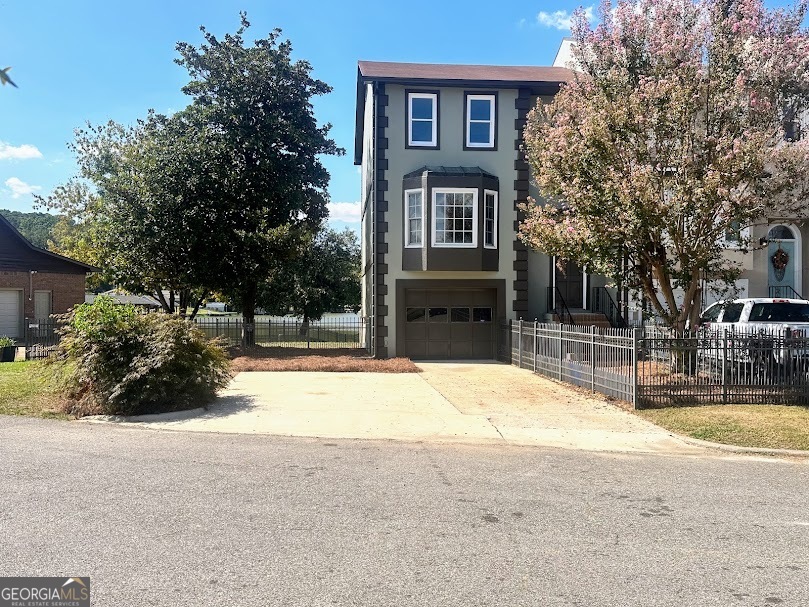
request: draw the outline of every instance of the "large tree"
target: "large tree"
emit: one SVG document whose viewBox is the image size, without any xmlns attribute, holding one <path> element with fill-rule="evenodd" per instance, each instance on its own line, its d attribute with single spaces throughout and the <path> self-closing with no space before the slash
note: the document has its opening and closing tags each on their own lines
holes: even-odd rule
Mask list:
<svg viewBox="0 0 809 607">
<path fill-rule="evenodd" d="M 330 125 L 319 126 L 313 114 L 312 97 L 330 92 L 328 84 L 312 78 L 309 62 L 291 60 L 292 44 L 280 40 L 279 29 L 247 46 L 242 36 L 250 25 L 243 14 L 240 29 L 220 40 L 201 27 L 206 42 L 198 48 L 184 42 L 176 45 L 181 57 L 176 61 L 187 69 L 192 81 L 183 89 L 192 103 L 170 117 L 152 113 L 131 128 L 113 123 L 79 130 L 73 147 L 79 160 L 80 177 L 96 186 L 75 214 L 86 218 L 80 223 L 103 255 L 101 265 L 111 281 L 132 291 L 153 293 L 167 311 L 185 314 L 188 307 L 195 309 L 209 292 L 216 291 L 230 298 L 244 311 L 246 344 L 254 341 L 253 319 L 258 287 L 275 263 L 295 256 L 300 238 L 320 226 L 326 214 L 328 174 L 319 159 L 321 155 L 343 153 L 328 136 Z M 46 202 L 63 210 L 74 199 L 60 194 L 78 191 L 79 181 Z"/>
<path fill-rule="evenodd" d="M 329 175 L 319 158 L 324 155 L 345 153 L 328 136 L 331 125 L 318 125 L 312 106 L 313 97 L 330 93 L 332 87 L 311 76 L 312 68 L 307 61 L 291 59 L 292 45 L 276 29 L 266 37 L 246 46 L 243 36 L 250 24 L 242 13 L 241 28 L 220 40 L 201 27 L 206 42 L 198 48 L 186 43 L 178 44 L 179 64 L 187 68 L 192 80 L 182 91 L 194 98 L 184 117 L 189 127 L 205 133 L 205 154 L 217 171 L 205 195 L 218 206 L 218 223 L 210 227 L 220 238 L 219 257 L 211 287 L 229 296 L 243 311 L 245 323 L 245 343 L 253 343 L 253 317 L 259 285 L 274 262 L 289 255 L 301 233 L 318 228 L 327 213 Z"/>
<path fill-rule="evenodd" d="M 282 314 L 293 313 L 303 318 L 301 332 L 305 335 L 310 320 L 319 320 L 325 312 L 343 311 L 347 307 L 355 309 L 359 308 L 361 295 L 360 276 L 361 259 L 359 242 L 356 233 L 347 228 L 340 233 L 327 228 L 319 231 L 302 249 L 295 258 L 274 263 L 266 281 L 262 282 L 259 289 L 258 304 L 271 314 Z"/>
<path fill-rule="evenodd" d="M 602 2 L 599 25 L 591 28 L 582 11 L 576 13 L 573 30 L 578 74 L 549 104 L 541 103 L 531 112 L 525 132 L 525 151 L 545 205 L 529 204 L 519 232 L 525 244 L 610 277 L 644 296 L 656 314 L 671 327 L 681 329 L 699 314 L 704 277 L 730 285 L 740 270 L 726 254 L 725 236 L 773 215 L 791 217 L 806 213 L 805 180 L 809 165 L 806 140 L 792 141 L 792 127 L 806 109 L 809 87 L 809 39 L 801 24 L 808 8 L 805 0 L 789 10 L 767 11 L 760 0 L 638 0 L 634 2 Z M 742 251 L 752 245 L 741 236 Z M 685 293 L 679 304 L 675 290 Z"/>
</svg>

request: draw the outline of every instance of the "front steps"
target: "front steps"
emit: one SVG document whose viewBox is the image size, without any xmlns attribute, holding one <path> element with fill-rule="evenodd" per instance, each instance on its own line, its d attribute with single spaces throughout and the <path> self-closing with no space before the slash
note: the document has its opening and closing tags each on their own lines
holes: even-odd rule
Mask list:
<svg viewBox="0 0 809 607">
<path fill-rule="evenodd" d="M 573 324 L 583 326 L 594 326 L 600 328 L 613 328 L 608 319 L 604 314 L 581 309 L 571 309 L 570 313 L 573 319 Z M 549 313 L 545 315 L 545 322 L 552 323 L 561 323 L 560 317 L 554 313 Z"/>
</svg>

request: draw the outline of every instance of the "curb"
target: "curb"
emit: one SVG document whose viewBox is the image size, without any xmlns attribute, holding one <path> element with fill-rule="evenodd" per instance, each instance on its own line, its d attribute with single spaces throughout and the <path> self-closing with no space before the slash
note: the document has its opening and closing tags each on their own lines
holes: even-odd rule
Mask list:
<svg viewBox="0 0 809 607">
<path fill-rule="evenodd" d="M 207 407 L 199 407 L 197 408 L 170 412 L 155 414 L 148 414 L 136 416 L 102 415 L 85 416 L 77 420 L 92 423 L 136 423 L 160 421 L 176 421 L 198 416 L 206 412 Z"/>
<path fill-rule="evenodd" d="M 696 446 L 734 453 L 740 453 L 766 455 L 798 457 L 809 459 L 809 451 L 804 450 L 779 449 L 748 447 L 731 445 L 707 441 L 677 434 L 671 432 L 671 436 L 675 437 L 689 444 Z"/>
</svg>

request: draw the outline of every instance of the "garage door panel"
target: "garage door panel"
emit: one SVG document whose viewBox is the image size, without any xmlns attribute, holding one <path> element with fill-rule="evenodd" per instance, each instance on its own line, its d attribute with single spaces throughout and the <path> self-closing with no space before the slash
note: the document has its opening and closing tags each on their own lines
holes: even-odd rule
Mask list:
<svg viewBox="0 0 809 607">
<path fill-rule="evenodd" d="M 405 356 L 411 358 L 419 359 L 420 358 L 426 358 L 427 354 L 427 343 L 424 339 L 420 341 L 405 341 Z"/>
<path fill-rule="evenodd" d="M 449 357 L 449 341 L 427 341 L 427 357 L 429 358 L 444 359 Z"/>
<path fill-rule="evenodd" d="M 406 355 L 412 358 L 427 358 L 492 359 L 495 353 L 495 335 L 493 321 L 496 316 L 497 289 L 454 289 L 445 287 L 441 289 L 406 289 L 403 296 L 404 305 L 400 312 L 405 314 L 404 347 Z"/>
<path fill-rule="evenodd" d="M 429 323 L 427 330 L 427 340 L 449 341 L 450 337 L 450 327 L 449 323 L 444 323 L 440 324 L 436 323 Z"/>
<path fill-rule="evenodd" d="M 21 298 L 20 291 L 14 290 L 0 291 L 0 334 L 14 338 L 20 338 L 21 312 Z"/>
<path fill-rule="evenodd" d="M 450 358 L 459 358 L 464 359 L 473 357 L 473 349 L 471 341 L 450 341 Z"/>
</svg>

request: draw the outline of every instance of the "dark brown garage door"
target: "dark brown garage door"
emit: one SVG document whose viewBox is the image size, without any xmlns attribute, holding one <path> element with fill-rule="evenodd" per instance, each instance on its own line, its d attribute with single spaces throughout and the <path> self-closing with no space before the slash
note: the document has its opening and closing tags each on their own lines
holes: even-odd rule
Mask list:
<svg viewBox="0 0 809 607">
<path fill-rule="evenodd" d="M 495 357 L 495 321 L 497 317 L 495 308 L 497 293 L 496 289 L 406 289 L 404 300 L 399 306 L 400 313 L 404 315 L 404 356 L 416 359 L 491 359 Z"/>
</svg>

